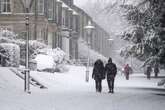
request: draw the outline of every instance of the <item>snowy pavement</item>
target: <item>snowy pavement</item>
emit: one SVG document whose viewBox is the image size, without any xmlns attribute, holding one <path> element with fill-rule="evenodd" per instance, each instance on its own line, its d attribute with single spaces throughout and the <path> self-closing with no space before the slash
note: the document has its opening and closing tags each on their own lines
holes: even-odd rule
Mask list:
<svg viewBox="0 0 165 110">
<path fill-rule="evenodd" d="M 143 74 L 137 74 L 131 75 L 130 80 L 125 80 L 124 76 L 120 74 L 117 75 L 115 83 L 115 94 L 107 94 L 108 90 L 107 85 L 105 79 L 103 82 L 103 93 L 95 93 L 95 87 L 94 82 L 91 78 L 87 84 L 85 81 L 85 67 L 81 67 L 69 66 L 70 71 L 66 73 L 54 73 L 56 74 L 47 73 L 31 72 L 31 75 L 36 78 L 48 87 L 48 89 L 39 89 L 31 86 L 31 94 L 27 94 L 23 92 L 23 81 L 15 76 L 6 68 L 0 68 L 0 110 L 132 110 L 164 110 L 165 100 L 165 91 L 163 87 L 157 87 L 157 82 L 161 79 L 155 79 L 147 80 Z"/>
</svg>

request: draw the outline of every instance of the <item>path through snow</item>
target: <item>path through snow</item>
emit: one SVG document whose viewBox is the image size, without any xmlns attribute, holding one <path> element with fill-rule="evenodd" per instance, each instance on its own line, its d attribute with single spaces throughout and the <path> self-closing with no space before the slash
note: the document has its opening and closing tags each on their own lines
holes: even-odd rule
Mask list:
<svg viewBox="0 0 165 110">
<path fill-rule="evenodd" d="M 49 73 L 41 73 L 31 72 L 31 75 L 39 80 L 43 83 L 48 86 L 49 89 L 40 89 L 31 87 L 32 94 L 27 94 L 23 92 L 23 81 L 10 72 L 7 68 L 0 68 L 0 110 L 122 110 L 153 110 L 157 109 L 160 110 L 164 110 L 165 100 L 165 95 L 163 90 L 163 92 L 155 90 L 155 91 L 148 89 L 149 90 L 137 89 L 130 89 L 134 86 L 135 87 L 149 87 L 156 88 L 155 82 L 158 80 L 148 80 L 142 75 L 135 75 L 130 77 L 132 78 L 128 81 L 125 80 L 124 77 L 119 74 L 117 77 L 115 85 L 117 86 L 115 89 L 115 94 L 108 94 L 107 91 L 108 91 L 106 81 L 103 81 L 103 91 L 101 94 L 95 93 L 94 82 L 91 78 L 87 84 L 85 81 L 85 67 L 69 66 L 70 71 L 66 73 L 57 73 L 53 74 Z"/>
</svg>

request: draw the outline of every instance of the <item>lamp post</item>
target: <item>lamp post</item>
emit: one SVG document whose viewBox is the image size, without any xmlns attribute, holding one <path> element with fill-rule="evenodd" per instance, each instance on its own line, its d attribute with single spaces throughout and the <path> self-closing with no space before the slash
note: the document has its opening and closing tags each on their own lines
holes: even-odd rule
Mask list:
<svg viewBox="0 0 165 110">
<path fill-rule="evenodd" d="M 25 9 L 26 13 L 25 11 L 26 15 L 25 19 L 26 23 L 25 21 L 26 29 L 26 65 L 24 73 L 25 71 L 25 80 L 24 85 L 25 83 L 24 87 L 24 91 L 28 93 L 30 93 L 30 77 L 29 62 L 29 35 L 30 37 L 29 28 L 29 15 L 28 17 L 29 11 L 29 6 L 30 0 L 26 0 L 25 3 Z"/>
<path fill-rule="evenodd" d="M 89 65 L 90 61 L 89 54 L 89 48 L 90 44 L 89 39 L 92 32 L 92 30 L 96 27 L 92 26 L 92 25 L 91 21 L 88 21 L 88 25 L 83 28 L 86 30 L 87 34 L 87 47 L 88 45 L 87 56 L 88 57 L 87 60 L 86 73 L 85 79 L 87 83 L 89 80 Z"/>
</svg>

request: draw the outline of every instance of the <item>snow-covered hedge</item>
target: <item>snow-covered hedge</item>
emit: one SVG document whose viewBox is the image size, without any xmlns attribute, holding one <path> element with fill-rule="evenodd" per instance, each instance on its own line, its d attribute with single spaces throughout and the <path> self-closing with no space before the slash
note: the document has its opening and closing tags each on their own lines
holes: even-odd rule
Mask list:
<svg viewBox="0 0 165 110">
<path fill-rule="evenodd" d="M 0 37 L 0 43 L 13 43 L 13 41 L 11 39 L 3 37 Z"/>
<path fill-rule="evenodd" d="M 5 30 L 1 30 L 0 33 L 0 43 L 6 43 L 18 45 L 20 49 L 20 59 L 17 59 L 18 62 L 19 60 L 21 64 L 24 65 L 25 65 L 26 48 L 26 44 L 25 40 L 21 39 L 17 39 L 17 35 L 11 31 Z M 35 40 L 29 40 L 29 55 L 30 59 L 31 59 L 35 58 L 36 54 L 38 54 L 40 49 L 46 48 L 47 47 L 46 45 Z"/>
<path fill-rule="evenodd" d="M 45 69 L 51 69 L 63 71 L 67 69 L 64 69 L 64 66 L 61 66 L 66 59 L 65 58 L 66 55 L 64 51 L 63 52 L 60 48 L 52 49 L 48 49 L 47 45 L 46 45 L 43 43 L 39 42 L 36 40 L 29 40 L 29 59 L 31 62 L 34 58 L 35 59 L 38 61 L 36 62 L 38 65 L 38 69 L 42 70 Z M 21 66 L 22 65 L 25 65 L 26 49 L 26 41 L 23 39 L 17 39 L 17 35 L 10 31 L 6 30 L 2 30 L 1 32 L 0 30 L 0 42 L 2 50 L 5 50 L 6 53 L 5 54 L 10 57 L 9 59 L 10 65 L 18 66 L 20 61 Z M 35 64 L 34 62 L 32 63 L 28 63 L 30 64 Z M 35 69 L 34 67 L 33 70 Z M 33 66 L 35 65 L 31 65 Z"/>
<path fill-rule="evenodd" d="M 66 53 L 62 50 L 59 48 L 52 49 L 44 48 L 45 49 L 40 49 L 40 53 L 45 54 L 51 56 L 52 56 L 53 60 L 56 64 L 60 64 L 64 61 L 66 57 Z"/>
<path fill-rule="evenodd" d="M 38 53 L 40 49 L 43 49 L 47 47 L 44 43 L 39 42 L 36 40 L 30 40 L 29 43 L 29 48 L 31 53 L 35 54 L 36 53 L 37 54 Z"/>
<path fill-rule="evenodd" d="M 55 72 L 59 72 L 62 73 L 70 71 L 69 70 L 69 69 L 66 65 L 62 63 L 63 64 L 58 64 L 55 69 Z"/>
<path fill-rule="evenodd" d="M 20 48 L 20 57 L 21 59 L 20 60 L 22 65 L 25 65 L 25 61 L 26 51 L 26 42 L 23 40 L 19 39 L 15 40 L 17 39 L 11 39 L 3 37 L 0 37 L 0 43 L 10 43 L 18 45 Z M 30 40 L 29 43 L 29 53 L 30 59 L 34 58 L 37 53 L 39 53 L 39 50 L 48 47 L 46 45 L 35 40 Z"/>
<path fill-rule="evenodd" d="M 36 57 L 36 56 L 39 52 L 39 50 L 47 47 L 45 44 L 41 43 L 36 40 L 30 40 L 29 43 L 29 58 L 32 59 Z M 25 60 L 26 50 L 26 45 L 25 41 L 20 41 L 22 42 L 17 42 L 17 43 L 20 47 L 21 51 L 20 55 L 21 53 L 21 64 L 24 65 L 25 65 L 25 61 L 24 58 Z"/>
<path fill-rule="evenodd" d="M 69 70 L 66 68 L 65 67 L 63 64 L 66 60 L 65 58 L 66 56 L 65 52 L 60 49 L 60 48 L 53 49 L 43 48 L 45 49 L 41 49 L 39 52 L 41 53 L 37 55 L 35 59 L 37 62 L 37 69 L 40 71 L 45 71 L 54 73 L 55 72 L 64 72 Z"/>
<path fill-rule="evenodd" d="M 4 66 L 11 66 L 18 67 L 19 66 L 20 54 L 20 49 L 18 45 L 10 43 L 0 43 L 0 53 L 6 56 L 6 61 Z"/>
<path fill-rule="evenodd" d="M 38 54 L 35 59 L 37 63 L 37 68 L 38 70 L 42 70 L 48 68 L 55 68 L 56 65 L 55 64 L 53 60 L 53 57 L 51 56 L 46 55 L 42 54 Z"/>
<path fill-rule="evenodd" d="M 1 30 L 0 33 L 0 43 L 15 43 L 16 44 L 18 40 L 16 38 L 17 35 L 15 34 L 11 31 L 5 30 Z"/>
<path fill-rule="evenodd" d="M 11 39 L 16 39 L 17 35 L 15 34 L 14 33 L 14 32 L 7 30 L 1 30 L 0 33 L 0 37 L 3 37 Z"/>
</svg>

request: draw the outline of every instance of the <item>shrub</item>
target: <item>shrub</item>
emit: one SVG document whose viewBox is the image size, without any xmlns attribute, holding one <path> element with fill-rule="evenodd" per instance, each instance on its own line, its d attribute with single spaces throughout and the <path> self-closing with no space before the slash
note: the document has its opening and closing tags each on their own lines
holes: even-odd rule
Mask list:
<svg viewBox="0 0 165 110">
<path fill-rule="evenodd" d="M 60 64 L 64 62 L 65 60 L 66 55 L 64 51 L 59 48 L 51 49 L 45 48 L 43 49 L 42 50 L 41 48 L 40 53 L 50 56 L 52 56 L 55 63 L 56 64 Z"/>
<path fill-rule="evenodd" d="M 29 43 L 29 57 L 30 59 L 34 59 L 39 52 L 40 49 L 46 48 L 46 45 L 35 40 L 30 40 Z M 25 65 L 25 59 L 24 61 L 26 54 L 26 45 L 25 41 L 21 41 L 16 43 L 20 46 L 21 53 L 20 54 L 21 59 L 20 63 L 23 65 Z"/>
<path fill-rule="evenodd" d="M 69 70 L 69 69 L 66 65 L 62 64 L 60 64 L 56 66 L 55 71 L 56 72 L 65 73 L 63 72 L 68 72 Z"/>
<path fill-rule="evenodd" d="M 10 43 L 1 43 L 0 46 L 0 53 L 4 55 L 5 57 L 6 55 L 6 59 L 7 61 L 3 63 L 5 63 L 4 66 L 9 66 L 18 67 L 19 66 L 20 54 L 20 49 L 18 45 Z"/>
<path fill-rule="evenodd" d="M 3 30 L 1 31 L 0 32 L 0 37 L 4 37 L 10 39 L 16 39 L 17 35 L 15 34 L 14 33 L 14 32 L 7 30 Z"/>
<path fill-rule="evenodd" d="M 3 51 L 4 48 L 7 53 L 4 54 L 7 54 L 9 56 L 13 56 L 10 54 L 14 54 L 18 53 L 19 55 L 19 60 L 16 60 L 17 62 L 20 61 L 21 66 L 22 65 L 25 65 L 26 49 L 26 44 L 25 40 L 21 39 L 16 39 L 17 37 L 18 36 L 11 31 L 6 30 L 2 30 L 1 32 L 0 30 L 0 44 L 4 43 L 2 44 L 4 45 L 1 45 Z M 29 56 L 30 60 L 35 58 L 37 54 L 38 54 L 40 49 L 47 48 L 47 46 L 43 43 L 41 43 L 36 40 L 29 40 Z M 11 46 L 15 45 L 16 47 L 16 44 L 19 49 L 19 53 L 16 48 L 11 48 L 12 51 L 10 52 L 8 54 L 8 51 L 10 51 L 9 44 L 10 46 L 13 45 Z M 10 61 L 12 64 L 11 60 L 10 58 Z M 17 56 L 18 55 L 14 56 L 17 57 Z M 3 44 L 6 43 L 5 45 Z M 5 49 L 8 48 L 7 50 Z M 13 65 L 15 65 L 14 63 Z M 5 46 L 7 47 L 4 47 Z"/>
<path fill-rule="evenodd" d="M 65 58 L 65 52 L 60 49 L 61 48 L 51 49 L 45 48 L 43 49 L 42 49 L 39 51 L 40 55 L 39 53 L 35 59 L 37 62 L 37 69 L 40 71 L 44 71 L 53 73 L 56 72 L 65 72 L 69 70 L 63 65 L 66 59 Z"/>
</svg>

